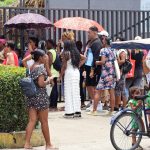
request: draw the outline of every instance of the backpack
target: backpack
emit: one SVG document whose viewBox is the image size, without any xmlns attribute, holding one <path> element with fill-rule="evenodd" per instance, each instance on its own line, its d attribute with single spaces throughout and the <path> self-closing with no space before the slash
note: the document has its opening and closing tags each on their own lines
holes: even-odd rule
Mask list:
<svg viewBox="0 0 150 150">
<path fill-rule="evenodd" d="M 54 57 L 54 52 L 55 51 L 56 57 L 53 63 L 53 66 L 56 71 L 60 72 L 61 70 L 61 68 L 62 64 L 59 56 L 55 50 L 52 49 L 52 50 L 49 51 L 51 52 L 53 57 Z M 53 51 L 53 52 L 52 53 L 52 51 Z"/>
<path fill-rule="evenodd" d="M 126 60 L 122 67 L 122 71 L 124 75 L 125 74 L 129 73 L 132 68 L 132 65 L 130 61 L 128 60 Z"/>
<path fill-rule="evenodd" d="M 29 76 L 24 78 L 23 77 L 20 81 L 20 83 L 19 83 L 24 95 L 27 97 L 31 98 L 32 97 L 36 96 L 37 92 L 37 88 L 35 84 L 33 79 Z"/>
</svg>

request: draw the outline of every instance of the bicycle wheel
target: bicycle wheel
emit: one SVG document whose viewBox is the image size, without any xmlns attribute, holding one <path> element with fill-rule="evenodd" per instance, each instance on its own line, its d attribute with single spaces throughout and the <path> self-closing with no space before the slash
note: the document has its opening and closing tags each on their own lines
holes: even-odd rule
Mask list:
<svg viewBox="0 0 150 150">
<path fill-rule="evenodd" d="M 142 137 L 142 135 L 140 134 L 142 131 L 142 124 L 139 118 L 134 115 L 134 117 L 133 118 L 133 113 L 129 112 L 125 112 L 117 118 L 113 124 L 112 124 L 110 132 L 110 136 L 111 142 L 115 149 L 118 150 L 132 150 L 136 149 L 139 145 L 141 141 Z M 133 136 L 136 137 L 136 142 L 133 146 L 132 143 L 132 138 Z M 137 126 L 136 131 L 133 126 L 134 125 L 135 125 L 135 123 L 138 127 Z"/>
</svg>

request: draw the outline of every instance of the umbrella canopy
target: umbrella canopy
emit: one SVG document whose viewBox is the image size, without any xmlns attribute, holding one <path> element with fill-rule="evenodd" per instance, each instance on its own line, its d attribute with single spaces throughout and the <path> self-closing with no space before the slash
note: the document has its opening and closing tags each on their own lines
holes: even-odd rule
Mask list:
<svg viewBox="0 0 150 150">
<path fill-rule="evenodd" d="M 96 26 L 100 32 L 101 31 L 104 30 L 102 26 L 95 21 L 88 19 L 80 17 L 67 17 L 69 18 L 64 18 L 60 20 L 58 20 L 58 21 L 54 23 L 54 26 L 58 28 L 62 28 L 75 30 L 79 30 L 88 31 L 91 26 Z"/>
<path fill-rule="evenodd" d="M 117 49 L 145 49 L 150 50 L 150 38 L 146 38 L 148 39 L 135 40 L 125 41 L 113 42 L 111 45 L 112 48 Z"/>
<path fill-rule="evenodd" d="M 47 18 L 39 14 L 31 13 L 26 13 L 22 14 L 19 14 L 13 17 L 4 24 L 5 27 L 16 28 L 42 28 L 49 27 L 53 25 Z"/>
</svg>

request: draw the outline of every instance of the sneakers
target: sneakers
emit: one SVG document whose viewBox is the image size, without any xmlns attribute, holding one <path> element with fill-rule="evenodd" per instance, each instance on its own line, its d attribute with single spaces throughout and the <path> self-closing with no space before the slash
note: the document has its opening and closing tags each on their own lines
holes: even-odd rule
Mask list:
<svg viewBox="0 0 150 150">
<path fill-rule="evenodd" d="M 89 108 L 92 104 L 91 100 L 86 106 L 86 108 Z"/>
<path fill-rule="evenodd" d="M 64 114 L 63 117 L 69 119 L 74 118 L 74 113 L 70 114 Z"/>
<path fill-rule="evenodd" d="M 93 110 L 93 105 L 91 103 L 90 107 L 86 108 L 86 112 L 89 112 Z"/>
<path fill-rule="evenodd" d="M 64 114 L 63 117 L 68 119 L 77 118 L 81 118 L 81 112 L 75 112 L 77 113 L 68 114 Z"/>
<path fill-rule="evenodd" d="M 74 117 L 75 118 L 81 118 L 81 112 L 75 112 Z"/>
<path fill-rule="evenodd" d="M 101 102 L 99 102 L 97 108 L 98 113 L 99 112 L 103 111 L 103 106 Z M 86 108 L 87 113 L 88 112 L 93 111 L 93 104 L 91 104 L 90 107 Z"/>
</svg>

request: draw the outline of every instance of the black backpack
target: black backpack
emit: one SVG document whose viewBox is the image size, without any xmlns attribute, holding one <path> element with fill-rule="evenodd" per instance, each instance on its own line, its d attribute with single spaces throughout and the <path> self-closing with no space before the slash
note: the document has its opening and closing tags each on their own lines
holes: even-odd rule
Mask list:
<svg viewBox="0 0 150 150">
<path fill-rule="evenodd" d="M 62 63 L 60 58 L 56 51 L 54 50 L 56 54 L 56 58 L 54 62 L 52 63 L 55 70 L 59 72 L 61 71 L 61 69 Z M 50 51 L 49 51 L 49 52 L 53 53 Z M 52 56 L 53 56 L 53 55 L 52 54 Z"/>
<path fill-rule="evenodd" d="M 54 69 L 60 72 L 61 70 L 61 66 L 62 66 L 60 58 L 56 52 L 56 58 L 54 62 L 53 61 L 53 65 Z"/>
</svg>

